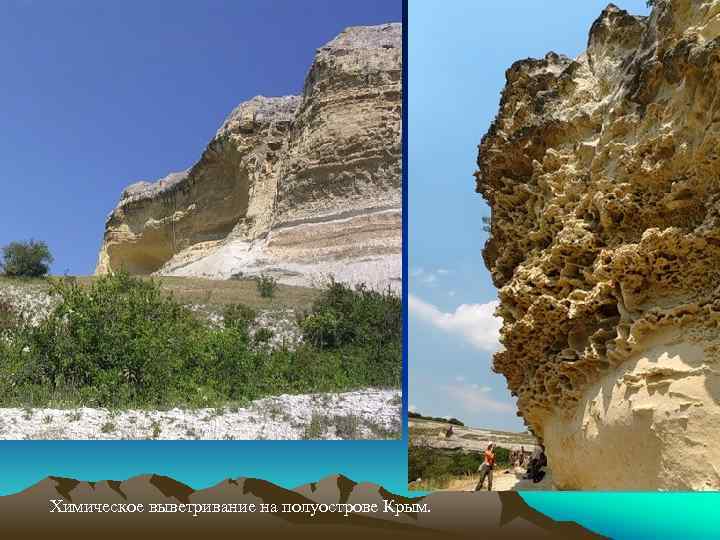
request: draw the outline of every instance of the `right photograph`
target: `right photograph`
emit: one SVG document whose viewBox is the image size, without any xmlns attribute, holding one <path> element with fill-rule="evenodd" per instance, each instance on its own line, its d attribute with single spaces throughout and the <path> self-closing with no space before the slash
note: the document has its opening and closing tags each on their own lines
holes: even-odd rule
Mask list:
<svg viewBox="0 0 720 540">
<path fill-rule="evenodd" d="M 720 0 L 620 0 L 617 5 L 593 1 L 544 4 L 515 0 L 494 4 L 458 0 L 440 12 L 433 1 L 410 1 L 408 19 L 409 336 L 408 340 L 409 406 L 408 484 L 412 491 L 536 490 L 715 491 L 720 490 L 720 58 Z"/>
</svg>

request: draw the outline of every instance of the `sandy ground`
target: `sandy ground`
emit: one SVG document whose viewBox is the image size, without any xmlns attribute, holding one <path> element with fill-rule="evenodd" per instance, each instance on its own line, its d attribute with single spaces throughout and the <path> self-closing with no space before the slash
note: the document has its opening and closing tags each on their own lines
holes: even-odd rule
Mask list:
<svg viewBox="0 0 720 540">
<path fill-rule="evenodd" d="M 401 429 L 401 391 L 367 389 L 353 392 L 297 395 L 283 395 L 255 401 L 245 408 L 228 407 L 220 409 L 150 411 L 134 410 L 116 411 L 88 408 L 69 409 L 27 408 L 0 408 L 0 439 L 9 440 L 31 439 L 35 440 L 62 439 L 82 440 L 91 439 L 189 439 L 193 440 L 330 439 L 380 439 L 399 438 Z"/>
<path fill-rule="evenodd" d="M 493 491 L 551 491 L 555 490 L 552 481 L 552 476 L 549 470 L 545 467 L 546 474 L 541 482 L 534 483 L 530 480 L 523 478 L 526 472 L 524 468 L 517 467 L 513 469 L 495 470 L 493 476 Z M 467 479 L 459 479 L 452 482 L 450 486 L 442 491 L 473 491 L 479 479 L 480 478 L 476 475 Z M 483 489 L 487 490 L 487 479 Z"/>
</svg>

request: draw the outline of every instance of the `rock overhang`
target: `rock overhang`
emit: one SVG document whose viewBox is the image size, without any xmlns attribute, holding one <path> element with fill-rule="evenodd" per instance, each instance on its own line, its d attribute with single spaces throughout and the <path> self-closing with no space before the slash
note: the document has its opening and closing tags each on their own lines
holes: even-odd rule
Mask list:
<svg viewBox="0 0 720 540">
<path fill-rule="evenodd" d="M 591 27 L 587 51 L 574 60 L 552 53 L 541 59 L 518 60 L 507 72 L 498 114 L 479 146 L 476 188 L 492 208 L 491 231 L 483 255 L 499 292 L 504 350 L 494 356 L 494 369 L 506 377 L 510 391 L 518 396 L 518 410 L 532 430 L 542 438 L 547 426 L 581 413 L 594 414 L 599 410 L 588 404 L 588 392 L 613 372 L 641 360 L 653 341 L 679 327 L 688 352 L 699 342 L 709 367 L 718 359 L 717 313 L 718 297 L 720 169 L 717 152 L 720 130 L 715 119 L 720 103 L 716 97 L 720 79 L 720 1 L 697 3 L 686 0 L 659 0 L 649 17 L 636 17 L 610 4 Z M 601 423 L 585 419 L 579 424 L 596 426 L 598 439 L 618 424 L 606 416 Z M 692 422 L 715 422 L 717 411 L 699 408 Z M 634 374 L 650 389 L 658 375 L 643 371 Z M 684 383 L 667 378 L 667 384 L 676 394 Z M 650 425 L 659 433 L 668 426 L 657 418 Z M 713 371 L 705 371 L 705 386 L 715 384 Z M 566 432 L 565 443 L 581 444 Z M 694 399 L 704 400 L 702 393 L 693 391 Z M 560 435 L 553 429 L 553 445 Z"/>
</svg>

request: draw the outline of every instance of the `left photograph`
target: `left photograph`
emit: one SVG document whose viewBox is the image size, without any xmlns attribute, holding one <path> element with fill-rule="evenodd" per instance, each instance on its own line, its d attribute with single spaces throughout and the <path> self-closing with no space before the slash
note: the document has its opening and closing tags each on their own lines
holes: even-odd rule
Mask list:
<svg viewBox="0 0 720 540">
<path fill-rule="evenodd" d="M 185 3 L 169 12 L 159 3 L 45 5 L 40 18 L 31 4 L 7 4 L 2 29 L 16 52 L 0 52 L 8 76 L 0 103 L 7 130 L 0 140 L 0 158 L 4 164 L 0 226 L 0 439 L 187 439 L 191 440 L 398 439 L 402 433 L 402 2 L 270 4 L 256 1 L 232 4 Z"/>
</svg>

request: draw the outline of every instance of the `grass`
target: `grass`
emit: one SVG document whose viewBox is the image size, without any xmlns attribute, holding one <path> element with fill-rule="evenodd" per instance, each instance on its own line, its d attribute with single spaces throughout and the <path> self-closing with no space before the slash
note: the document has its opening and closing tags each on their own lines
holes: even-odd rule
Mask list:
<svg viewBox="0 0 720 540">
<path fill-rule="evenodd" d="M 393 440 L 400 439 L 402 435 L 402 425 L 399 421 L 395 425 L 388 429 L 383 425 L 373 422 L 366 422 L 365 424 L 373 435 L 373 439 L 384 440 Z"/>
<path fill-rule="evenodd" d="M 337 436 L 338 436 L 344 439 L 350 439 L 350 440 L 359 438 L 359 434 L 360 422 L 357 416 L 353 415 L 348 415 L 346 416 L 335 416 L 333 419 L 333 423 L 335 427 Z"/>
<path fill-rule="evenodd" d="M 220 312 L 229 304 L 241 303 L 255 309 L 283 309 L 306 310 L 311 308 L 314 302 L 320 295 L 320 290 L 312 288 L 277 284 L 272 297 L 263 297 L 258 289 L 256 280 L 251 278 L 227 280 L 214 280 L 201 278 L 164 276 L 156 277 L 136 276 L 144 281 L 155 280 L 165 294 L 173 296 L 179 303 L 189 305 L 206 305 Z M 36 292 L 48 292 L 52 281 L 63 279 L 63 275 L 45 278 L 27 278 L 0 276 L 0 292 L 4 285 L 20 286 Z M 100 276 L 84 276 L 80 277 L 70 277 L 83 287 L 89 287 L 98 280 Z"/>
<path fill-rule="evenodd" d="M 310 440 L 322 439 L 330 426 L 329 416 L 318 413 L 313 413 L 310 423 L 306 427 L 302 437 L 303 439 Z"/>
<path fill-rule="evenodd" d="M 472 474 L 468 473 L 459 476 L 445 475 L 428 479 L 423 479 L 411 482 L 410 489 L 414 491 L 431 491 L 451 489 L 463 489 L 468 487 L 466 486 L 476 485 L 479 480 L 479 474 Z"/>
<path fill-rule="evenodd" d="M 367 431 L 371 434 L 373 439 L 400 439 L 402 426 L 399 423 L 391 429 L 386 428 L 381 424 L 370 421 L 364 420 L 354 414 L 342 415 L 331 415 L 318 412 L 314 412 L 309 423 L 303 431 L 302 438 L 308 440 L 324 439 L 331 427 L 335 427 L 335 434 L 340 438 L 346 440 L 356 440 L 366 438 Z"/>
<path fill-rule="evenodd" d="M 266 411 L 268 415 L 272 421 L 276 421 L 278 418 L 288 416 L 284 412 L 280 404 L 274 402 L 266 405 Z"/>
</svg>

